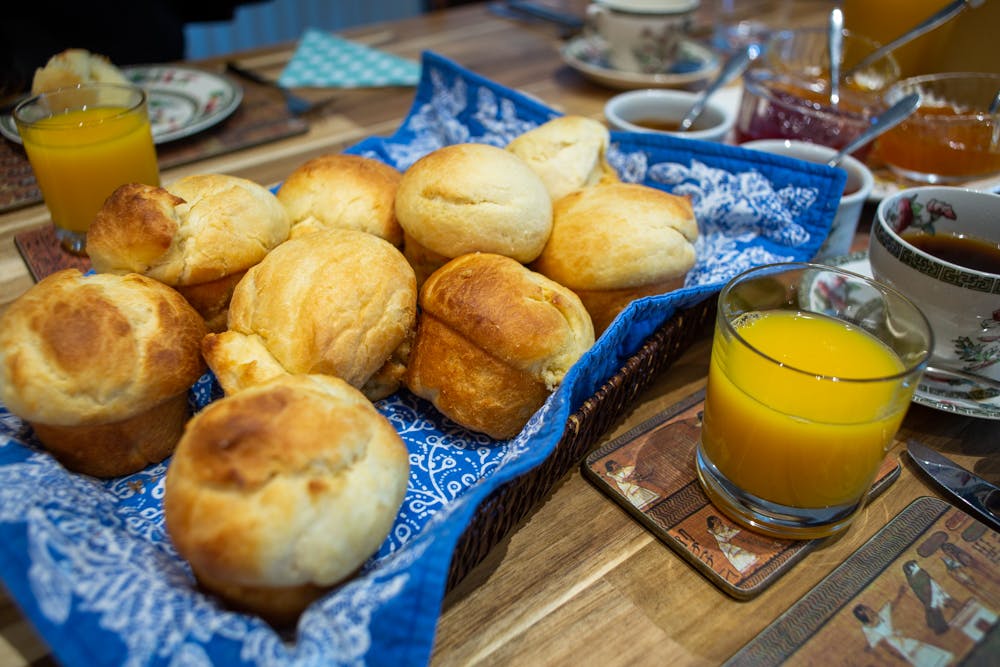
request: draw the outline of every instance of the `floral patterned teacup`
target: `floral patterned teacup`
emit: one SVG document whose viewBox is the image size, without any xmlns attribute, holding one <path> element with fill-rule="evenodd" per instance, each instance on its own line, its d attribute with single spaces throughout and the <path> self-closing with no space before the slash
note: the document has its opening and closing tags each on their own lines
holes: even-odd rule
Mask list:
<svg viewBox="0 0 1000 667">
<path fill-rule="evenodd" d="M 1000 380 L 1000 264 L 1000 223 L 1000 195 L 955 187 L 929 186 L 906 189 L 883 200 L 878 207 L 872 226 L 869 248 L 869 260 L 875 278 L 894 287 L 915 302 L 931 323 L 935 338 L 935 347 L 931 365 L 957 369 Z M 950 261 L 917 246 L 926 246 L 927 236 L 938 237 L 959 236 L 984 241 L 987 259 L 992 251 L 994 259 L 971 269 L 973 252 L 962 248 Z"/>
<path fill-rule="evenodd" d="M 645 73 L 649 74 L 667 71 L 672 62 L 677 59 L 681 40 L 691 27 L 694 13 L 699 4 L 699 0 L 596 0 L 587 7 L 587 23 L 590 31 L 600 36 L 608 45 L 608 58 L 612 67 L 621 71 Z"/>
</svg>

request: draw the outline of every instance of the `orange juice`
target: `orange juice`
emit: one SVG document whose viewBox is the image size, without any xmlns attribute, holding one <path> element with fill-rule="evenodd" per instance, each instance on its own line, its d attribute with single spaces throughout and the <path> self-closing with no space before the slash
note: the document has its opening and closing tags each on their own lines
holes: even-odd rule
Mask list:
<svg viewBox="0 0 1000 667">
<path fill-rule="evenodd" d="M 900 374 L 906 369 L 896 354 L 874 336 L 846 322 L 814 313 L 774 310 L 745 314 L 734 324 L 737 334 L 771 360 L 717 329 L 714 341 L 707 387 L 701 448 L 706 456 L 733 485 L 759 498 L 785 506 L 801 508 L 840 507 L 856 503 L 867 491 L 903 418 L 913 390 L 903 391 Z"/>
<path fill-rule="evenodd" d="M 866 36 L 884 45 L 889 43 L 918 23 L 934 14 L 952 1 L 950 0 L 845 0 L 842 4 L 844 15 L 844 25 L 846 29 Z M 935 71 L 935 56 L 947 49 L 956 21 L 952 20 L 898 48 L 893 53 L 904 77 Z"/>
<path fill-rule="evenodd" d="M 71 111 L 35 121 L 29 125 L 18 125 L 20 134 L 47 207 L 56 226 L 74 232 L 85 233 L 104 201 L 118 186 L 130 182 L 159 185 L 159 173 L 149 120 L 144 107 L 129 109 L 117 107 L 92 107 Z"/>
</svg>

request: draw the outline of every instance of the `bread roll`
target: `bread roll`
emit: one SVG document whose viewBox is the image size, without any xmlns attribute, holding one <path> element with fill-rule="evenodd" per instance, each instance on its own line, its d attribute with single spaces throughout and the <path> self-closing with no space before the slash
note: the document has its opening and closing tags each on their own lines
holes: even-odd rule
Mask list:
<svg viewBox="0 0 1000 667">
<path fill-rule="evenodd" d="M 407 448 L 387 420 L 356 390 L 337 378 L 326 376 L 284 376 L 212 403 L 190 420 L 168 470 L 164 498 L 165 526 L 178 553 L 189 562 L 199 584 L 238 608 L 255 613 L 278 626 L 291 624 L 306 606 L 332 586 L 351 576 L 379 547 L 389 534 L 405 494 L 409 471 Z"/>
<path fill-rule="evenodd" d="M 514 154 L 494 146 L 467 143 L 449 146 L 433 151 L 416 162 L 404 173 L 396 197 L 396 215 L 406 235 L 404 249 L 409 260 L 411 240 L 421 249 L 423 261 L 435 255 L 448 259 L 474 252 L 494 253 L 510 257 L 523 263 L 533 260 L 541 251 L 551 230 L 552 219 L 551 200 L 543 182 L 527 164 Z"/>
<path fill-rule="evenodd" d="M 598 336 L 630 302 L 640 297 L 664 293 L 682 286 L 684 278 L 695 262 L 694 244 L 699 233 L 690 199 L 669 194 L 654 188 L 638 184 L 612 183 L 577 190 L 556 202 L 554 209 L 553 231 L 545 248 L 531 268 L 574 291 L 586 306 Z"/>
<path fill-rule="evenodd" d="M 129 84 L 128 78 L 105 56 L 76 48 L 66 50 L 51 57 L 43 68 L 36 69 L 33 80 L 31 93 L 35 95 L 64 87 L 93 82 L 106 83 Z"/>
<path fill-rule="evenodd" d="M 330 374 L 341 378 L 374 400 L 397 390 L 405 361 L 402 357 L 413 335 L 417 296 L 414 272 L 399 250 L 386 241 L 368 233 L 351 230 L 327 230 L 292 239 L 278 246 L 258 265 L 250 269 L 235 290 L 229 312 L 229 331 L 205 337 L 203 353 L 226 393 L 231 394 L 281 374 Z"/>
<path fill-rule="evenodd" d="M 83 276 L 74 268 L 49 275 L 12 303 L 0 319 L 0 400 L 14 413 L 32 425 L 40 441 L 70 470 L 101 477 L 126 475 L 165 458 L 173 451 L 188 415 L 187 391 L 206 369 L 198 349 L 206 330 L 203 320 L 176 291 L 140 274 Z"/>
<path fill-rule="evenodd" d="M 133 272 L 147 275 L 177 289 L 200 311 L 213 332 L 225 329 L 226 310 L 233 289 L 246 270 L 257 263 L 273 248 L 288 238 L 290 226 L 288 214 L 274 195 L 265 188 L 247 179 L 221 174 L 200 174 L 185 177 L 166 187 L 132 184 L 123 185 L 112 193 L 96 216 L 87 236 L 87 252 L 96 271 L 119 273 Z"/>
<path fill-rule="evenodd" d="M 505 256 L 475 252 L 452 260 L 429 278 L 421 289 L 418 327 L 404 382 L 413 393 L 432 402 L 439 411 L 462 426 L 497 439 L 507 439 L 517 434 L 563 379 L 567 371 L 594 343 L 594 330 L 585 308 L 571 291 Z"/>
<path fill-rule="evenodd" d="M 396 193 L 402 174 L 394 168 L 373 158 L 347 154 L 330 154 L 311 159 L 293 171 L 279 188 L 277 196 L 290 216 L 292 238 L 328 228 L 352 229 L 376 235 L 401 248 L 403 240 L 402 230 L 395 216 L 394 205 Z"/>
<path fill-rule="evenodd" d="M 618 180 L 616 173 L 606 160 L 606 154 L 610 141 L 609 131 L 603 124 L 595 120 L 580 116 L 569 115 L 553 119 L 513 139 L 507 146 L 507 150 L 524 160 L 539 176 L 545 185 L 553 202 L 578 189 L 604 182 L 614 182 Z"/>
</svg>

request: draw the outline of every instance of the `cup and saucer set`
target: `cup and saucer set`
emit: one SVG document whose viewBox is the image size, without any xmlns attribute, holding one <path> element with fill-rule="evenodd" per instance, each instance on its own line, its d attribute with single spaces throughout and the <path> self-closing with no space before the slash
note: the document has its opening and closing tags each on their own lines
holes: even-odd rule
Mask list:
<svg viewBox="0 0 1000 667">
<path fill-rule="evenodd" d="M 694 87 L 718 74 L 721 57 L 708 46 L 688 37 L 698 0 L 597 0 L 588 6 L 586 26 L 583 32 L 566 43 L 562 50 L 563 61 L 595 83 L 618 89 Z"/>
</svg>

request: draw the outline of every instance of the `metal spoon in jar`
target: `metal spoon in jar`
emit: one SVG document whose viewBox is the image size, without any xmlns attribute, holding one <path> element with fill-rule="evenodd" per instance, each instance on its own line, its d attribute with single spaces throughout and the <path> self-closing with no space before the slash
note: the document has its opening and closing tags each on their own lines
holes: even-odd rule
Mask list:
<svg viewBox="0 0 1000 667">
<path fill-rule="evenodd" d="M 947 22 L 964 11 L 967 7 L 976 8 L 983 4 L 986 0 L 955 0 L 907 30 L 897 38 L 872 52 L 844 73 L 845 79 L 850 77 L 899 47 Z"/>
<path fill-rule="evenodd" d="M 721 87 L 740 75 L 753 60 L 760 54 L 761 48 L 759 44 L 749 44 L 743 49 L 737 52 L 725 62 L 716 78 L 705 88 L 692 106 L 681 120 L 678 131 L 683 132 L 689 130 L 704 110 L 709 98 Z"/>
<path fill-rule="evenodd" d="M 921 99 L 919 93 L 912 93 L 897 101 L 882 113 L 872 117 L 868 127 L 852 141 L 845 146 L 827 162 L 828 166 L 836 167 L 844 157 L 870 142 L 882 134 L 896 126 L 916 111 Z"/>
<path fill-rule="evenodd" d="M 843 55 L 843 31 L 844 21 L 842 9 L 837 7 L 831 10 L 828 23 L 828 40 L 829 74 L 830 79 L 829 100 L 831 106 L 835 108 L 839 105 L 840 97 L 840 72 Z"/>
</svg>

